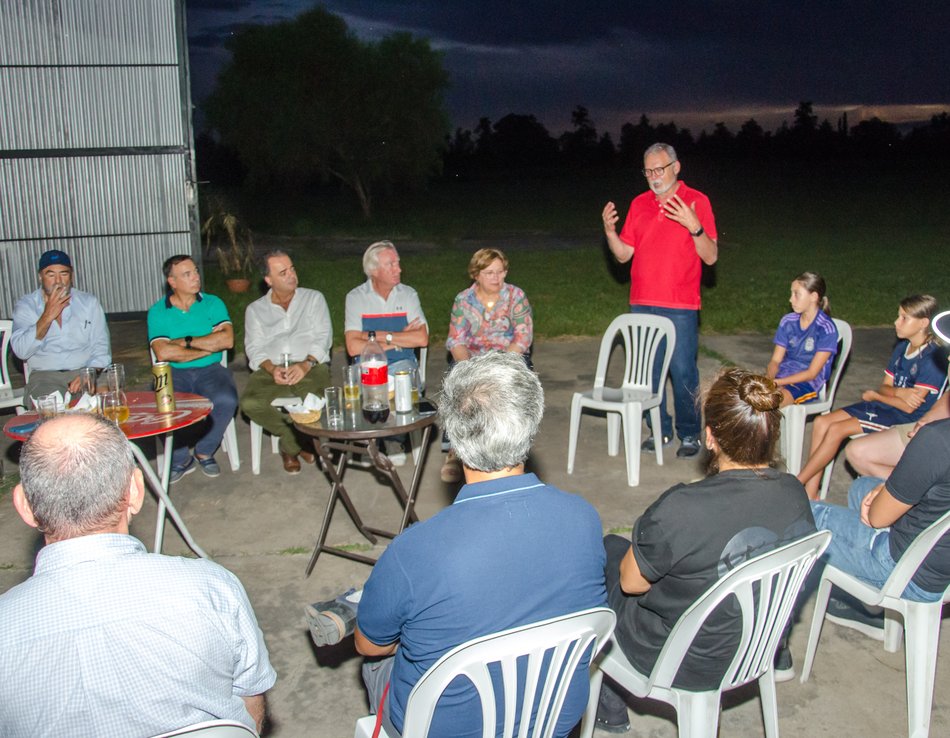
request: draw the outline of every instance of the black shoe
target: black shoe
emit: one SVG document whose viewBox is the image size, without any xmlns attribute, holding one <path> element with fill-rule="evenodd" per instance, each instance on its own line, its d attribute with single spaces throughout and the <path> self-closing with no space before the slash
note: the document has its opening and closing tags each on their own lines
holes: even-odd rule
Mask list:
<svg viewBox="0 0 950 738">
<path fill-rule="evenodd" d="M 873 639 L 880 641 L 884 641 L 884 615 L 883 610 L 876 614 L 869 613 L 857 600 L 831 597 L 825 615 L 826 619 L 838 625 L 855 630 Z"/>
<path fill-rule="evenodd" d="M 652 436 L 641 443 L 641 451 L 651 453 L 655 453 L 655 436 Z M 663 448 L 666 448 L 672 445 L 673 441 L 672 437 L 668 436 L 663 436 Z"/>
<path fill-rule="evenodd" d="M 601 731 L 618 734 L 627 733 L 631 727 L 628 717 L 626 702 L 608 686 L 604 684 L 601 688 L 595 722 L 595 726 Z"/>
<path fill-rule="evenodd" d="M 773 665 L 774 680 L 778 683 L 792 680 L 795 676 L 795 671 L 793 666 L 793 662 L 789 648 L 785 645 L 780 644 L 776 652 Z"/>
<path fill-rule="evenodd" d="M 679 458 L 686 458 L 694 456 L 698 454 L 700 450 L 700 443 L 697 436 L 686 436 L 681 439 L 681 444 L 675 455 Z"/>
</svg>

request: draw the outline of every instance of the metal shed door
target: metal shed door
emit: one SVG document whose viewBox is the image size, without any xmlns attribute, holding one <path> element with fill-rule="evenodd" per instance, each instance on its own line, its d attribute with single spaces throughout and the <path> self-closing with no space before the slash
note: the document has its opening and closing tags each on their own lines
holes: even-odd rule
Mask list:
<svg viewBox="0 0 950 738">
<path fill-rule="evenodd" d="M 50 247 L 68 251 L 75 266 L 77 287 L 97 295 L 107 313 L 144 311 L 163 293 L 162 263 L 170 254 L 187 253 L 200 257 L 183 0 L 4 0 L 0 5 L 0 316 L 10 316 L 16 299 L 37 287 L 36 268 L 39 255 Z"/>
</svg>

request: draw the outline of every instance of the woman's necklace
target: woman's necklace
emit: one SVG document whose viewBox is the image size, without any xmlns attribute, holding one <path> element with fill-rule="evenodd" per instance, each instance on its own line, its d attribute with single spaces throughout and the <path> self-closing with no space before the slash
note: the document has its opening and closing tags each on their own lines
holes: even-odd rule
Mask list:
<svg viewBox="0 0 950 738">
<path fill-rule="evenodd" d="M 487 320 L 497 302 L 499 295 L 495 295 L 493 299 L 488 299 L 488 296 L 479 289 L 476 290 L 480 302 L 485 306 L 484 317 Z"/>
</svg>

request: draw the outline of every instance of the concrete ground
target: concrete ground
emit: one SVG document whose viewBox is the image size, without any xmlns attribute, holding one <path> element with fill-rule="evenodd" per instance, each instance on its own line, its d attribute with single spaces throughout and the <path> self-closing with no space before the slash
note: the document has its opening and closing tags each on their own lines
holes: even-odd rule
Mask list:
<svg viewBox="0 0 950 738">
<path fill-rule="evenodd" d="M 237 573 L 246 587 L 264 633 L 279 680 L 268 695 L 272 737 L 352 736 L 354 720 L 368 711 L 351 638 L 332 648 L 312 648 L 302 612 L 303 604 L 330 597 L 364 580 L 370 571 L 366 565 L 323 554 L 309 579 L 303 573 L 320 524 L 329 490 L 325 477 L 310 466 L 297 476 L 287 476 L 266 443 L 261 476 L 252 476 L 248 426 L 242 419 L 237 426 L 242 468 L 232 474 L 222 453 L 218 458 L 225 470 L 215 481 L 194 473 L 172 488 L 172 497 L 195 538 L 217 562 Z M 599 510 L 605 530 L 626 532 L 645 507 L 670 485 L 702 476 L 698 460 L 678 460 L 671 451 L 659 467 L 652 455 L 642 454 L 640 487 L 627 487 L 623 457 L 607 457 L 605 420 L 585 415 L 573 476 L 565 472 L 571 394 L 592 384 L 599 342 L 595 339 L 538 341 L 534 360 L 546 391 L 546 416 L 529 465 L 547 482 L 584 496 Z M 907 734 L 903 653 L 887 654 L 879 643 L 832 624 L 826 624 L 810 683 L 788 682 L 778 687 L 780 726 L 785 735 L 870 736 Z M 894 338 L 891 330 L 856 330 L 852 357 L 839 391 L 838 406 L 859 400 L 861 389 L 878 385 Z M 21 522 L 7 500 L 0 503 L 0 593 L 28 577 L 41 539 Z M 761 371 L 771 353 L 771 337 L 766 335 L 702 336 L 700 366 L 703 380 L 712 377 L 723 360 Z M 360 510 L 378 526 L 395 526 L 400 512 L 394 494 L 362 469 L 350 469 L 345 480 Z M 721 736 L 754 736 L 764 734 L 757 691 L 754 686 L 725 697 L 720 730 Z M 451 503 L 456 489 L 439 481 L 441 457 L 437 443 L 431 445 L 415 509 L 424 520 Z M 147 382 L 144 325 L 138 321 L 112 324 L 117 359 L 138 367 L 137 382 Z M 632 735 L 657 737 L 677 735 L 673 713 L 660 704 L 632 701 Z M 938 661 L 931 735 L 950 735 L 950 660 Z M 366 544 L 341 508 L 337 512 L 327 541 L 361 548 Z M 148 543 L 153 538 L 155 506 L 151 499 L 133 524 L 133 533 Z M 837 464 L 829 499 L 843 504 L 849 478 L 843 462 Z M 446 363 L 438 350 L 429 353 L 430 394 L 437 390 Z M 173 528 L 168 528 L 164 553 L 191 555 Z M 792 653 L 799 667 L 805 644 L 805 623 L 793 630 Z M 0 444 L 8 472 L 15 471 L 15 450 L 5 437 Z M 247 375 L 242 357 L 231 365 L 240 385 Z M 337 373 L 342 362 L 337 356 L 333 366 Z"/>
</svg>

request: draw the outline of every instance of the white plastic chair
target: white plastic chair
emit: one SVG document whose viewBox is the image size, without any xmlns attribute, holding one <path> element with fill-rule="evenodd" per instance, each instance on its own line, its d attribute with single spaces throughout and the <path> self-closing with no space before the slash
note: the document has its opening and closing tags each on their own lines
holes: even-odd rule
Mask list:
<svg viewBox="0 0 950 738">
<path fill-rule="evenodd" d="M 503 738 L 514 737 L 515 720 L 520 715 L 530 715 L 534 703 L 538 702 L 536 718 L 533 725 L 520 727 L 519 738 L 548 738 L 552 735 L 575 670 L 587 651 L 595 656 L 607 641 L 615 626 L 616 614 L 608 608 L 593 608 L 477 638 L 453 649 L 441 657 L 414 686 L 408 698 L 402 735 L 406 737 L 423 738 L 427 735 L 437 702 L 445 689 L 458 676 L 465 676 L 471 681 L 481 700 L 483 738 L 495 738 L 498 709 L 504 709 Z M 371 715 L 358 719 L 354 738 L 372 738 L 377 716 Z M 500 667 L 504 705 L 497 705 L 489 665 L 498 663 Z M 525 676 L 524 690 L 518 703 L 518 659 L 525 659 L 526 663 L 521 667 Z M 543 683 L 540 679 L 544 660 L 549 654 L 550 658 Z"/>
<path fill-rule="evenodd" d="M 195 738 L 258 738 L 258 733 L 242 723 L 224 719 L 206 721 L 155 736 L 153 738 L 172 738 L 176 736 L 191 736 Z"/>
<path fill-rule="evenodd" d="M 583 738 L 592 737 L 600 689 L 604 673 L 634 695 L 664 702 L 676 708 L 679 738 L 715 738 L 718 730 L 721 693 L 758 680 L 766 735 L 770 738 L 778 737 L 778 717 L 773 662 L 777 647 L 799 591 L 814 563 L 830 542 L 831 532 L 820 531 L 743 563 L 717 582 L 683 614 L 672 630 L 650 675 L 641 674 L 626 658 L 614 638 L 605 651 L 592 678 L 590 698 L 580 733 Z M 739 646 L 720 684 L 707 692 L 689 691 L 672 686 L 675 677 L 697 634 L 707 619 L 721 602 L 734 595 L 741 610 L 742 631 Z"/>
<path fill-rule="evenodd" d="M 232 472 L 237 472 L 240 468 L 240 455 L 236 431 L 236 420 L 232 417 L 222 439 L 221 447 L 228 456 Z M 156 436 L 156 462 L 159 469 L 164 469 L 164 440 Z M 227 351 L 223 351 L 220 362 L 223 367 L 228 368 Z M 149 351 L 152 364 L 156 363 L 156 356 L 150 346 Z"/>
<path fill-rule="evenodd" d="M 252 473 L 256 475 L 260 475 L 260 468 L 263 437 L 263 427 L 252 420 L 250 420 L 251 459 L 252 461 Z M 279 453 L 279 436 L 270 435 L 272 455 Z"/>
<path fill-rule="evenodd" d="M 791 474 L 797 474 L 801 470 L 806 420 L 810 416 L 829 413 L 833 405 L 837 388 L 851 350 L 853 337 L 851 326 L 844 320 L 833 318 L 838 334 L 838 351 L 832 359 L 834 363 L 829 380 L 822 389 L 817 399 L 811 402 L 798 405 L 789 405 L 782 409 L 781 447 L 787 470 Z"/>
<path fill-rule="evenodd" d="M 607 412 L 608 455 L 615 456 L 619 453 L 620 423 L 623 427 L 628 485 L 632 487 L 639 484 L 642 413 L 649 409 L 654 435 L 661 436 L 660 402 L 665 389 L 666 379 L 676 340 L 674 324 L 667 318 L 653 315 L 625 313 L 613 319 L 602 338 L 593 389 L 586 392 L 575 392 L 572 398 L 567 469 L 569 474 L 573 473 L 576 448 L 582 412 L 584 408 Z M 605 387 L 605 379 L 613 345 L 618 332 L 622 337 L 625 354 L 625 366 L 620 388 Z M 654 361 L 663 339 L 666 343 L 658 384 L 654 375 Z M 663 465 L 663 443 L 655 443 L 657 465 Z M 652 390 L 655 383 L 659 388 L 658 393 Z"/>
<path fill-rule="evenodd" d="M 823 471 L 822 476 L 819 493 L 819 500 L 825 500 L 830 487 L 830 483 L 837 455 L 837 453 L 826 466 Z M 938 401 L 942 398 L 947 389 L 950 382 L 950 375 L 945 379 L 938 393 Z M 862 433 L 850 435 L 849 440 L 861 438 L 866 434 Z"/>
<path fill-rule="evenodd" d="M 917 602 L 902 598 L 902 593 L 928 554 L 950 528 L 949 511 L 918 536 L 905 551 L 883 586 L 879 589 L 830 565 L 826 565 L 820 581 L 801 677 L 802 684 L 809 678 L 832 586 L 836 586 L 869 606 L 879 606 L 885 609 L 884 647 L 887 652 L 896 652 L 900 646 L 902 634 L 906 631 L 905 655 L 908 716 L 908 735 L 912 738 L 923 738 L 929 734 L 936 664 L 943 604 L 950 601 L 950 587 L 945 591 L 941 600 L 930 603 Z M 903 619 L 903 627 L 894 614 L 899 612 Z"/>
<path fill-rule="evenodd" d="M 12 320 L 4 319 L 0 321 L 0 409 L 11 408 L 17 408 L 17 412 L 21 413 L 24 409 L 25 400 L 24 395 L 24 388 L 13 389 L 8 366 L 9 345 L 12 332 Z"/>
</svg>

